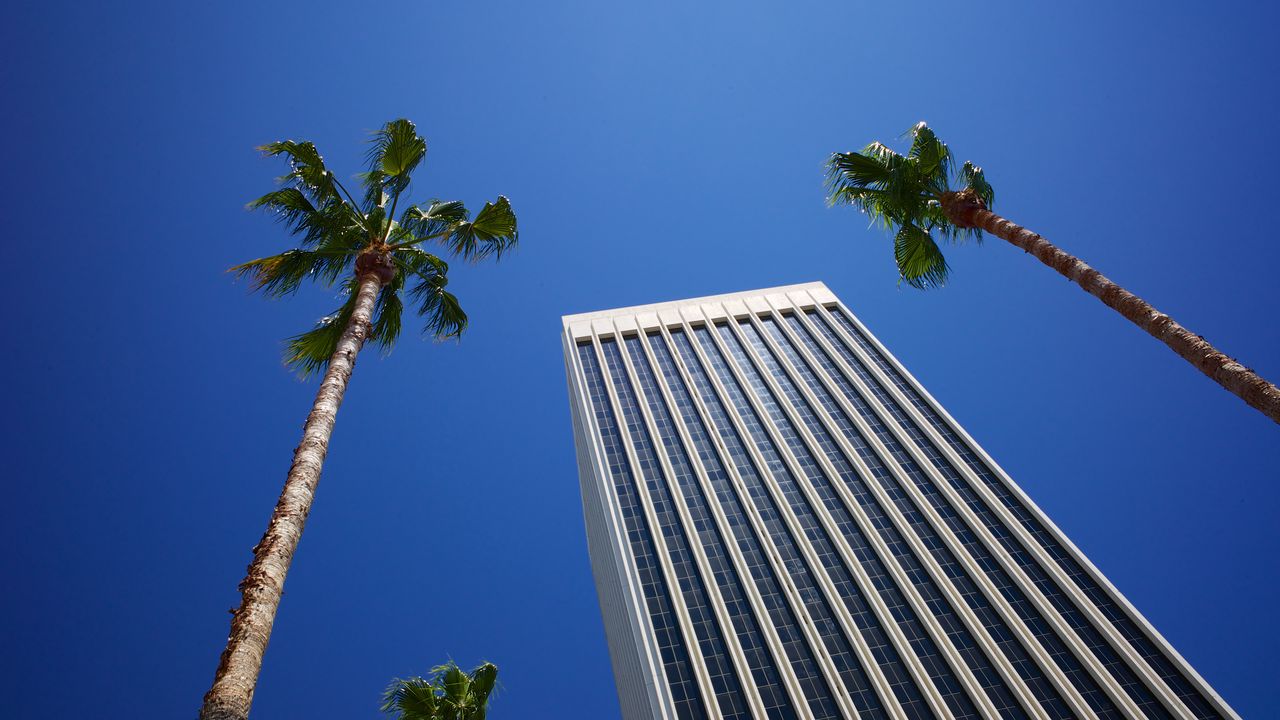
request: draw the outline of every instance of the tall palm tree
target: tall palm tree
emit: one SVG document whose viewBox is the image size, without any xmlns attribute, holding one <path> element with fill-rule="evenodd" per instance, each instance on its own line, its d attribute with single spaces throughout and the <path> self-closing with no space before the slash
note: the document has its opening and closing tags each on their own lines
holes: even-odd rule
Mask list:
<svg viewBox="0 0 1280 720">
<path fill-rule="evenodd" d="M 425 320 L 424 333 L 437 337 L 457 337 L 469 324 L 457 298 L 446 290 L 448 263 L 423 248 L 429 242 L 439 243 L 452 256 L 466 260 L 497 259 L 517 244 L 517 220 L 506 197 L 487 204 L 472 219 L 461 201 L 409 204 L 395 217 L 412 175 L 426 154 L 426 144 L 410 121 L 401 119 L 386 123 L 370 140 L 367 171 L 359 175 L 364 195 L 358 201 L 326 166 L 314 143 L 285 140 L 260 147 L 267 156 L 287 158 L 290 170 L 280 178 L 281 187 L 248 204 L 273 213 L 300 240 L 298 248 L 235 266 L 231 271 L 251 281 L 253 288 L 273 297 L 291 295 L 308 279 L 330 287 L 341 280 L 347 296 L 343 305 L 312 329 L 288 339 L 285 362 L 305 376 L 324 373 L 278 503 L 239 588 L 243 599 L 232 618 L 230 635 L 201 712 L 201 720 L 242 720 L 247 717 L 287 572 L 311 508 L 333 426 L 359 351 L 368 340 L 388 350 L 400 334 L 405 293 Z"/>
<path fill-rule="evenodd" d="M 921 289 L 943 286 L 948 276 L 948 266 L 934 235 L 946 240 L 981 239 L 983 230 L 1003 239 L 1039 259 L 1163 343 L 1210 378 L 1280 424 L 1280 389 L 1273 385 L 1085 263 L 1036 234 L 990 211 L 995 194 L 980 168 L 967 161 L 955 172 L 951 152 L 922 121 L 909 131 L 913 142 L 905 157 L 876 141 L 859 152 L 834 153 L 827 162 L 829 201 L 833 204 L 847 203 L 860 209 L 883 227 L 894 231 L 894 254 L 902 282 Z"/>
<path fill-rule="evenodd" d="M 496 684 L 497 666 L 486 662 L 469 673 L 463 672 L 453 661 L 444 665 L 433 668 L 429 678 L 417 677 L 393 680 L 385 692 L 381 709 L 384 713 L 393 714 L 396 720 L 485 720 L 489 698 Z"/>
</svg>

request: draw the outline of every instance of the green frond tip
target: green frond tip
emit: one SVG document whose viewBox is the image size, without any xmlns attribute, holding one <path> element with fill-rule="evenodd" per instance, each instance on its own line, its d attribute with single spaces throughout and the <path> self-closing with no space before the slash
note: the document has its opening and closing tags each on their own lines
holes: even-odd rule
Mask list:
<svg viewBox="0 0 1280 720">
<path fill-rule="evenodd" d="M 903 157 L 899 154 L 878 141 L 874 141 L 865 147 L 861 152 L 864 156 L 873 158 L 885 164 L 886 166 L 895 168 L 901 165 Z"/>
<path fill-rule="evenodd" d="M 495 688 L 498 669 L 493 663 L 485 663 L 473 670 L 471 686 L 472 691 L 478 700 L 486 702 Z"/>
<path fill-rule="evenodd" d="M 323 159 L 315 145 L 308 141 L 299 142 L 290 140 L 285 140 L 266 144 L 256 148 L 269 157 L 283 156 L 290 162 L 290 172 L 280 178 L 280 182 L 290 185 L 308 194 L 311 200 L 317 204 L 323 204 L 333 201 L 341 202 L 334 178 L 325 165 Z"/>
<path fill-rule="evenodd" d="M 371 169 L 378 169 L 389 176 L 400 176 L 412 172 L 425 156 L 427 149 L 426 140 L 417 134 L 415 125 L 409 120 L 403 118 L 387 122 L 380 130 L 375 132 L 370 142 L 371 146 L 368 156 L 370 161 Z"/>
<path fill-rule="evenodd" d="M 941 251 L 928 232 L 911 225 L 903 225 L 894 238 L 894 256 L 899 270 L 900 280 L 917 289 L 929 289 L 944 286 L 950 271 Z"/>
<path fill-rule="evenodd" d="M 366 189 L 366 201 L 373 206 L 385 204 L 387 193 L 398 195 L 408 188 L 412 173 L 425 157 L 427 150 L 426 140 L 417 134 L 415 125 L 411 121 L 401 118 L 387 123 L 372 135 L 367 155 L 368 171 L 361 176 Z"/>
<path fill-rule="evenodd" d="M 826 163 L 826 188 L 829 205 L 849 204 L 868 215 L 872 223 L 893 232 L 895 258 L 901 282 L 923 289 L 943 286 L 950 271 L 933 234 L 948 240 L 981 239 L 980 230 L 956 225 L 947 215 L 940 201 L 955 189 L 972 188 L 990 207 L 994 199 L 994 191 L 978 167 L 967 161 L 957 171 L 951 150 L 926 123 L 920 122 L 911 127 L 902 137 L 910 139 L 910 147 L 904 156 L 880 142 L 872 142 L 858 152 L 833 153 Z"/>
<path fill-rule="evenodd" d="M 399 720 L 485 720 L 489 701 L 496 683 L 497 667 L 490 663 L 485 663 L 468 673 L 464 672 L 455 663 L 451 662 L 434 668 L 428 678 L 417 677 L 394 680 L 383 694 L 381 711 L 392 715 Z"/>
<path fill-rule="evenodd" d="M 486 203 L 473 221 L 465 221 L 458 223 L 449 236 L 443 241 L 453 253 L 466 260 L 479 261 L 492 256 L 496 260 L 501 258 L 502 254 L 515 247 L 518 241 L 517 218 L 513 211 L 509 199 L 500 195 L 494 203 Z"/>
<path fill-rule="evenodd" d="M 928 183 L 942 189 L 946 189 L 948 179 L 952 172 L 952 161 L 951 154 L 946 144 L 940 141 L 932 130 L 922 120 L 911 131 L 913 141 L 907 157 L 915 161 L 918 171 Z"/>
</svg>

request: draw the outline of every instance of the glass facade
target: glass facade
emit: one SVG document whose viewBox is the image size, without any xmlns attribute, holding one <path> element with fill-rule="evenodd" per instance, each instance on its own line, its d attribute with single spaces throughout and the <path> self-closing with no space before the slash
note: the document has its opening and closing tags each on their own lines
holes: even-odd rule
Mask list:
<svg viewBox="0 0 1280 720">
<path fill-rule="evenodd" d="M 588 533 L 625 718 L 815 720 L 870 718 L 878 720 L 1132 718 L 1236 718 L 1231 711 L 1052 527 L 839 302 L 820 284 L 566 317 L 566 352 Z"/>
</svg>

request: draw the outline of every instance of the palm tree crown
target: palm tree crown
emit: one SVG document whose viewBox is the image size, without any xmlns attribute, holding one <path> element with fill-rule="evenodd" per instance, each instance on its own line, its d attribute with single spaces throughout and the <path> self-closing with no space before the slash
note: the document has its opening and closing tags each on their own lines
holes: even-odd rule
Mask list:
<svg viewBox="0 0 1280 720">
<path fill-rule="evenodd" d="M 950 270 L 933 234 L 950 241 L 981 240 L 981 229 L 958 225 L 949 218 L 946 206 L 952 202 L 976 201 L 989 208 L 994 202 L 994 192 L 980 168 L 966 161 L 956 173 L 950 150 L 923 121 L 904 134 L 912 136 L 912 144 L 905 157 L 876 141 L 859 152 L 834 153 L 827 162 L 828 201 L 832 204 L 848 203 L 869 215 L 873 223 L 895 232 L 894 253 L 901 280 L 914 287 L 924 289 L 943 286 Z M 954 182 L 961 190 L 952 190 Z"/>
<path fill-rule="evenodd" d="M 828 201 L 832 204 L 847 203 L 859 208 L 887 230 L 895 228 L 894 253 L 901 281 L 922 289 L 944 285 L 949 269 L 933 234 L 954 242 L 968 238 L 981 241 L 983 230 L 1030 254 L 1163 343 L 1217 383 L 1280 424 L 1280 389 L 1135 295 L 1043 237 L 991 211 L 995 196 L 981 169 L 966 161 L 955 173 L 951 152 L 922 121 L 909 131 L 913 141 L 906 157 L 875 141 L 858 153 L 834 153 L 827 162 Z M 952 182 L 961 188 L 953 191 Z"/>
<path fill-rule="evenodd" d="M 424 334 L 441 338 L 459 336 L 467 327 L 467 317 L 455 296 L 446 290 L 448 263 L 421 247 L 430 240 L 441 244 L 452 256 L 471 261 L 500 257 L 518 243 L 517 221 L 506 196 L 484 205 L 473 220 L 462 202 L 433 200 L 404 207 L 397 220 L 396 213 L 413 173 L 424 158 L 428 147 L 411 121 L 400 119 L 386 123 L 370 140 L 367 171 L 359 174 L 364 196 L 358 201 L 327 167 L 313 142 L 279 141 L 258 148 L 269 156 L 282 156 L 289 161 L 289 171 L 279 179 L 281 187 L 249 203 L 248 208 L 270 210 L 300 241 L 300 247 L 232 267 L 232 271 L 251 280 L 254 289 L 275 297 L 293 294 L 309 279 L 330 287 L 344 277 L 345 303 L 310 330 L 289 338 L 284 362 L 306 376 L 325 369 L 354 310 L 360 278 L 374 272 L 381 282 L 368 336 L 387 352 L 401 333 L 404 289 L 425 321 Z"/>
<path fill-rule="evenodd" d="M 248 204 L 270 210 L 301 240 L 300 247 L 233 267 L 232 271 L 251 280 L 255 288 L 273 297 L 293 294 L 309 278 L 329 287 L 343 278 L 348 297 L 341 307 L 311 330 L 290 338 L 285 361 L 304 375 L 324 372 L 279 500 L 240 587 L 242 604 L 232 612 L 231 631 L 200 713 L 203 720 L 246 720 L 286 578 L 311 509 L 338 411 L 348 387 L 358 353 L 370 338 L 388 350 L 401 332 L 404 289 L 425 321 L 425 333 L 438 337 L 458 336 L 468 323 L 457 299 L 446 290 L 448 263 L 422 248 L 428 240 L 441 244 L 452 256 L 474 261 L 489 257 L 498 258 L 517 243 L 517 220 L 505 196 L 485 205 L 473 220 L 461 202 L 435 200 L 423 205 L 408 205 L 396 216 L 414 170 L 425 157 L 427 146 L 410 121 L 401 119 L 384 124 L 371 138 L 366 172 L 361 173 L 362 199 L 358 201 L 326 166 L 314 143 L 283 140 L 259 148 L 269 156 L 282 156 L 289 161 L 289 172 L 280 178 L 281 187 Z"/>
<path fill-rule="evenodd" d="M 455 663 L 451 662 L 432 669 L 430 678 L 417 677 L 394 680 L 384 693 L 382 712 L 394 715 L 397 720 L 485 720 L 489 698 L 496 685 L 497 666 L 485 662 L 470 673 L 463 672 Z"/>
</svg>

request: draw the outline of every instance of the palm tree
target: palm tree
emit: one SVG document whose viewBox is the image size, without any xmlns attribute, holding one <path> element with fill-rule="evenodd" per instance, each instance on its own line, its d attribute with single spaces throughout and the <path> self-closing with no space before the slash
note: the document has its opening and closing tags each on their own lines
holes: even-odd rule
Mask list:
<svg viewBox="0 0 1280 720">
<path fill-rule="evenodd" d="M 397 720 L 485 720 L 488 701 L 496 683 L 497 667 L 490 663 L 481 664 L 469 674 L 463 671 L 452 661 L 444 665 L 433 668 L 429 678 L 417 677 L 393 680 L 385 692 L 381 709 L 384 713 L 393 714 Z"/>
<path fill-rule="evenodd" d="M 287 158 L 290 170 L 280 178 L 281 187 L 248 204 L 271 212 L 300 240 L 298 248 L 231 268 L 271 298 L 294 294 L 307 279 L 329 287 L 342 280 L 347 300 L 313 329 L 288 339 L 285 362 L 304 376 L 324 373 L 278 503 L 240 586 L 242 601 L 232 618 L 230 635 L 201 712 L 201 720 L 242 720 L 247 717 L 287 572 L 311 507 L 337 413 L 362 345 L 372 340 L 388 351 L 400 334 L 405 293 L 425 320 L 424 334 L 441 338 L 460 336 L 469 323 L 456 297 L 446 290 L 448 263 L 422 248 L 428 242 L 440 243 L 450 255 L 466 260 L 497 259 L 517 244 L 517 220 L 506 197 L 486 204 L 473 219 L 460 201 L 407 205 L 396 219 L 396 210 L 428 148 L 411 121 L 401 119 L 386 123 L 370 140 L 367 171 L 360 174 L 363 197 L 358 201 L 326 166 L 314 143 L 284 140 L 259 147 L 267 156 Z"/>
<path fill-rule="evenodd" d="M 894 254 L 902 283 L 921 289 L 943 286 L 948 276 L 948 266 L 933 233 L 946 240 L 981 239 L 984 230 L 1033 255 L 1163 343 L 1210 378 L 1280 424 L 1280 389 L 1250 370 L 1075 257 L 1049 243 L 1043 237 L 991 212 L 995 194 L 980 168 L 967 161 L 954 173 L 951 152 L 922 121 L 909 131 L 913 142 L 906 157 L 875 141 L 859 152 L 834 153 L 827 162 L 829 202 L 851 204 L 894 233 Z M 953 191 L 952 182 L 962 187 Z"/>
</svg>

